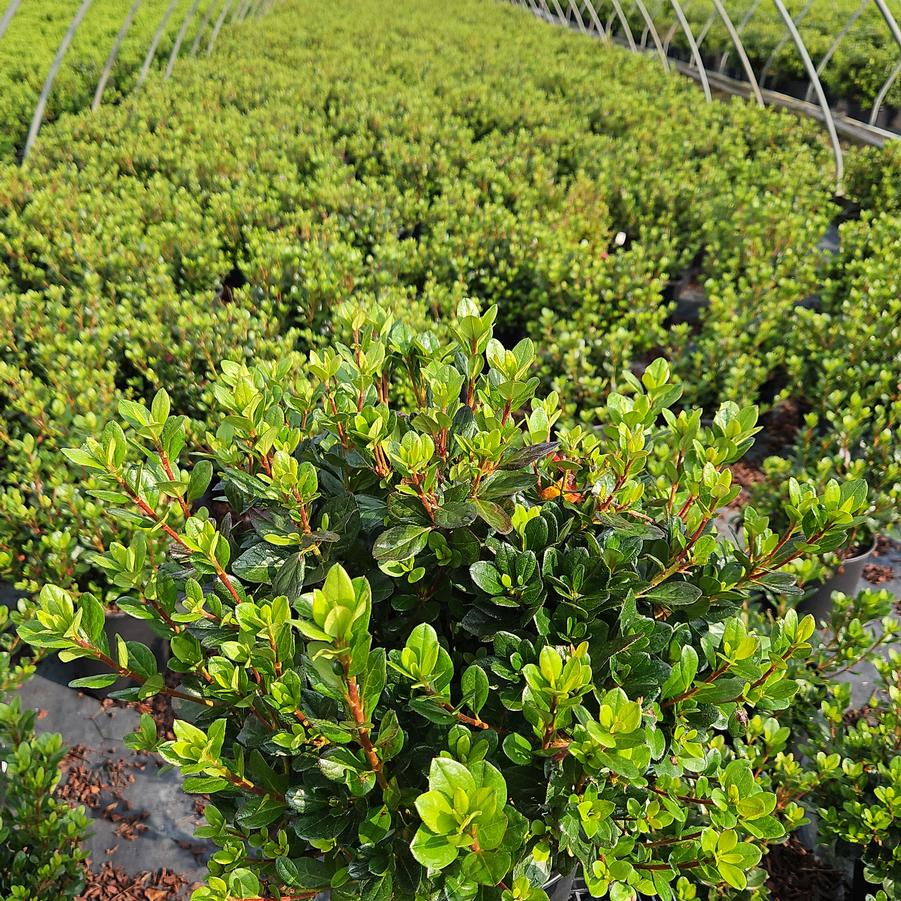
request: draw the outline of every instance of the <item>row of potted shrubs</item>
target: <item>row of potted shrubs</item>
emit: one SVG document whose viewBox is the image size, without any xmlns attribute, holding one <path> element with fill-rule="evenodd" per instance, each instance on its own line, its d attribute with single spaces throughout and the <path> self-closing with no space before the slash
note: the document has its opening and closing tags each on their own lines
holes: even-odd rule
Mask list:
<svg viewBox="0 0 901 901">
<path fill-rule="evenodd" d="M 694 108 L 690 87 L 666 78 L 646 61 L 605 52 L 592 42 L 546 29 L 506 8 L 475 9 L 434 37 L 425 12 L 412 10 L 416 40 L 392 30 L 377 11 L 362 4 L 354 17 L 306 16 L 303 6 L 279 14 L 303 23 L 304 42 L 288 26 L 280 38 L 263 25 L 237 28 L 216 60 L 187 66 L 174 85 L 151 84 L 145 97 L 96 115 L 67 119 L 43 137 L 33 167 L 0 172 L 5 203 L 0 222 L 0 326 L 13 337 L 0 354 L 4 450 L 0 504 L 0 574 L 31 594 L 48 580 L 104 591 L 88 554 L 128 525 L 106 523 L 75 485 L 80 475 L 59 454 L 114 412 L 119 393 L 144 399 L 164 383 L 198 430 L 208 424 L 211 374 L 223 346 L 246 358 L 270 359 L 333 340 L 335 310 L 342 302 L 379 303 L 401 314 L 414 332 L 428 322 L 443 336 L 463 295 L 498 304 L 502 334 L 537 341 L 540 377 L 561 395 L 567 420 L 595 423 L 625 370 L 664 352 L 684 383 L 687 402 L 710 407 L 726 399 L 771 408 L 786 399 L 816 420 L 799 434 L 800 447 L 782 452 L 796 476 L 822 479 L 811 459 L 873 482 L 873 529 L 880 528 L 894 502 L 898 441 L 879 437 L 897 421 L 898 291 L 888 259 L 898 246 L 898 218 L 890 206 L 843 224 L 837 254 L 815 249 L 838 211 L 830 199 L 827 152 L 814 129 L 734 103 Z M 372 34 L 380 35 L 379 53 L 366 52 Z M 214 77 L 220 65 L 232 73 L 225 84 Z M 441 41 L 462 53 L 437 53 Z M 480 40 L 478 55 L 461 51 Z"/>
<path fill-rule="evenodd" d="M 892 32 L 876 5 L 844 0 L 829 4 L 786 2 L 832 105 L 868 120 L 877 96 L 899 63 L 899 49 Z M 741 41 L 759 81 L 769 88 L 806 97 L 809 81 L 802 59 L 775 5 L 746 0 L 732 0 L 723 4 L 734 26 L 741 26 Z M 709 0 L 690 0 L 681 4 L 706 66 L 712 71 L 722 71 L 740 78 L 746 78 L 726 26 Z M 647 4 L 661 41 L 674 53 L 690 60 L 690 45 L 672 6 L 668 4 Z M 655 49 L 640 11 L 635 4 L 624 6 L 635 40 Z M 901 105 L 901 86 L 896 81 L 883 99 L 883 110 L 893 116 Z M 586 25 L 592 22 L 587 0 L 576 1 L 570 6 L 560 4 L 577 26 L 576 7 Z M 603 23 L 612 18 L 613 9 L 594 0 L 592 6 L 601 8 Z M 614 34 L 622 36 L 618 21 L 613 18 Z"/>
<path fill-rule="evenodd" d="M 647 64 L 512 18 L 513 12 L 469 3 L 435 34 L 423 9 L 411 6 L 404 30 L 363 2 L 350 18 L 290 7 L 280 34 L 248 26 L 223 45 L 223 56 L 100 116 L 67 119 L 45 134 L 32 170 L 4 172 L 2 315 L 15 338 L 0 364 L 6 412 L 3 565 L 28 595 L 48 582 L 36 620 L 26 599 L 16 617 L 27 641 L 72 657 L 97 657 L 133 678 L 132 697 L 175 691 L 186 724 L 162 753 L 214 798 L 205 835 L 223 844 L 205 897 L 304 896 L 329 884 L 335 897 L 543 897 L 544 886 L 580 861 L 593 890 L 613 896 L 761 893 L 760 853 L 804 819 L 799 800 L 836 813 L 822 828 L 863 851 L 873 879 L 897 879 L 891 767 L 891 710 L 897 663 L 885 666 L 885 687 L 841 752 L 827 724 L 851 699 L 823 700 L 829 675 L 870 654 L 866 625 L 886 613 L 891 599 L 875 592 L 842 602 L 831 642 L 794 613 L 779 624 L 740 607 L 748 594 L 790 598 L 794 575 L 812 583 L 824 573 L 817 560 L 890 525 L 897 480 L 897 289 L 884 267 L 899 223 L 889 209 L 843 224 L 838 254 L 815 250 L 832 217 L 824 148 L 804 126 L 785 142 L 786 119 L 731 104 L 695 111 L 688 91 Z M 760 404 L 787 397 L 808 413 L 795 447 L 765 465 L 739 548 L 710 535 L 712 516 L 737 493 L 728 467 L 748 452 Z M 164 688 L 157 661 L 138 645 L 105 645 L 104 606 L 113 600 L 168 641 L 185 686 Z M 481 806 L 451 825 L 446 809 L 473 779 Z M 697 321 L 676 322 L 689 279 L 705 288 Z M 837 748 L 839 762 L 781 754 L 804 743 Z M 234 511 L 210 520 L 208 484 Z M 131 443 L 103 424 L 121 409 Z M 132 745 L 158 748 L 149 721 Z M 764 795 L 739 812 L 732 795 Z M 157 567 L 165 547 L 174 548 L 174 566 Z M 102 443 L 69 453 L 88 434 Z"/>
<path fill-rule="evenodd" d="M 311 897 L 327 889 L 333 899 L 530 899 L 565 898 L 569 875 L 578 869 L 594 898 L 767 898 L 762 856 L 819 810 L 820 841 L 841 840 L 861 861 L 876 898 L 896 899 L 901 831 L 898 723 L 901 655 L 891 649 L 899 640 L 888 591 L 838 596 L 828 629 L 791 609 L 775 619 L 761 602 L 800 594 L 785 564 L 840 549 L 868 506 L 863 480 L 831 481 L 822 493 L 790 479 L 779 525 L 746 506 L 740 545 L 716 530 L 717 517 L 739 492 L 728 467 L 744 455 L 759 431 L 756 409 L 725 402 L 706 426 L 697 410 L 678 409 L 682 391 L 662 358 L 608 399 L 604 427 L 562 426 L 558 395 L 540 395 L 531 340 L 507 348 L 493 336 L 497 310 L 464 302 L 447 342 L 423 332 L 412 342 L 403 323 L 378 308 L 349 321 L 352 340 L 309 355 L 305 365 L 223 363 L 214 389 L 218 427 L 193 446 L 163 389 L 149 406 L 123 399 L 118 417 L 66 456 L 95 475 L 97 502 L 137 528 L 131 541 L 99 556 L 121 609 L 167 640 L 178 683 L 166 682 L 148 645 L 107 635 L 103 604 L 92 594 L 45 585 L 36 612 L 17 627 L 22 639 L 71 661 L 98 661 L 108 673 L 73 680 L 74 688 L 103 689 L 126 683 L 112 696 L 133 702 L 168 693 L 176 707 L 175 740 L 161 741 L 148 714 L 126 744 L 161 756 L 184 773 L 184 789 L 210 797 L 200 835 L 218 845 L 200 899 Z M 874 661 L 879 673 L 871 696 L 861 707 L 839 675 Z M 147 553 L 163 539 L 165 555 Z"/>
<path fill-rule="evenodd" d="M 190 0 L 144 0 L 136 4 L 131 0 L 115 0 L 91 5 L 84 16 L 65 55 L 48 99 L 45 122 L 86 108 L 92 104 L 109 54 L 114 49 L 120 29 L 127 27 L 100 100 L 112 103 L 132 91 L 161 24 L 163 28 L 153 57 L 154 68 L 164 68 L 175 45 L 179 41 L 179 56 L 205 52 L 223 4 Z M 23 3 L 17 8 L 0 40 L 0 159 L 12 160 L 21 154 L 30 123 L 48 73 L 80 4 L 69 0 L 42 0 L 41 4 Z M 234 15 L 242 4 L 232 4 L 229 11 Z"/>
</svg>

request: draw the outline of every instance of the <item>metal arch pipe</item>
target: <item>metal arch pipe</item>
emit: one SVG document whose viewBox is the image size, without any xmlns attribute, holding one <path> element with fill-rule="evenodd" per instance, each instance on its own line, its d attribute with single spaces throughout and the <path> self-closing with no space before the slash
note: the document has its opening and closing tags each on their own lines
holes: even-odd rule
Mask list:
<svg viewBox="0 0 901 901">
<path fill-rule="evenodd" d="M 721 0 L 712 0 L 716 9 L 735 47 L 756 100 L 760 108 L 765 105 L 762 93 L 755 74 L 738 32 Z"/>
<path fill-rule="evenodd" d="M 183 20 L 180 27 L 165 67 L 164 78 L 168 79 L 172 74 L 177 59 L 191 22 L 199 6 L 201 0 L 194 0 Z"/>
<path fill-rule="evenodd" d="M 79 27 L 92 4 L 93 0 L 83 0 L 80 5 L 65 34 L 57 50 L 49 71 L 45 79 L 39 99 L 32 118 L 22 157 L 23 162 L 27 159 L 41 127 L 48 99 L 57 75 L 66 54 Z"/>
<path fill-rule="evenodd" d="M 213 12 L 220 0 L 211 0 L 205 11 L 190 49 L 190 56 L 195 57 L 198 50 L 203 36 L 212 18 Z"/>
<path fill-rule="evenodd" d="M 230 24 L 235 24 L 244 5 L 247 0 L 239 0 L 232 9 L 231 14 L 228 20 Z"/>
<path fill-rule="evenodd" d="M 771 52 L 764 65 L 761 71 L 760 81 L 761 87 L 765 84 L 770 69 L 777 55 L 788 42 L 793 39 L 793 33 L 797 31 L 797 26 L 805 17 L 812 6 L 813 0 L 807 0 L 807 2 L 796 18 L 793 18 L 791 26 L 787 30 L 787 34 L 778 42 Z"/>
<path fill-rule="evenodd" d="M 235 19 L 238 23 L 243 23 L 245 20 L 252 4 L 252 0 L 245 0 L 238 9 Z"/>
<path fill-rule="evenodd" d="M 578 3 L 573 0 L 568 0 L 569 9 L 573 12 L 579 29 L 583 33 L 588 33 L 583 19 L 581 13 L 578 8 Z"/>
<path fill-rule="evenodd" d="M 874 102 L 869 121 L 869 125 L 874 126 L 876 122 L 883 103 L 888 94 L 901 72 L 901 61 L 898 62 L 884 83 L 877 96 Z"/>
<path fill-rule="evenodd" d="M 749 22 L 751 18 L 761 4 L 762 0 L 754 0 L 736 27 L 736 33 L 740 36 Z M 721 74 L 725 73 L 725 69 L 729 54 L 728 48 L 723 54 L 719 62 L 717 71 Z"/>
<path fill-rule="evenodd" d="M 91 108 L 95 112 L 99 109 L 105 89 L 110 77 L 121 46 L 133 22 L 142 0 L 134 0 L 117 34 L 106 60 L 97 85 Z"/>
<path fill-rule="evenodd" d="M 617 18 L 614 10 L 608 17 L 606 28 L 606 32 L 608 39 L 612 39 L 613 28 L 614 20 Z"/>
<path fill-rule="evenodd" d="M 629 49 L 633 52 L 637 52 L 637 47 L 629 24 L 619 0 L 610 0 L 613 6 L 624 32 Z"/>
<path fill-rule="evenodd" d="M 640 45 L 643 50 L 647 48 L 647 40 L 650 35 L 650 30 L 646 23 L 642 31 L 642 35 Z M 651 9 L 648 7 L 648 12 L 653 22 L 654 14 L 659 14 L 661 3 L 657 0 L 654 5 L 654 13 L 651 13 Z"/>
<path fill-rule="evenodd" d="M 700 49 L 715 20 L 718 17 L 715 11 L 710 14 L 708 18 L 705 22 L 697 38 L 697 42 L 699 49 Z"/>
<path fill-rule="evenodd" d="M 210 56 L 214 47 L 229 11 L 233 4 L 234 0 L 225 0 L 225 2 L 211 34 L 206 51 L 206 56 Z"/>
<path fill-rule="evenodd" d="M 901 50 L 901 29 L 884 0 L 874 0 L 895 41 Z M 878 95 L 871 113 L 870 124 L 874 124 L 883 103 L 898 76 L 899 68 L 897 65 L 883 86 Z"/>
<path fill-rule="evenodd" d="M 552 3 L 556 11 L 556 15 L 561 24 L 567 24 L 567 19 L 560 5 L 559 0 L 552 0 Z"/>
<path fill-rule="evenodd" d="M 688 21 L 678 0 L 670 0 L 689 45 L 693 57 L 698 69 L 698 73 L 704 92 L 707 102 L 712 102 L 712 94 L 704 65 L 700 53 L 699 49 Z"/>
<path fill-rule="evenodd" d="M 594 28 L 598 35 L 606 39 L 609 37 L 595 10 L 592 0 L 586 0 L 586 3 Z"/>
<path fill-rule="evenodd" d="M 836 163 L 836 175 L 837 187 L 840 188 L 844 177 L 844 167 L 843 154 L 837 133 L 833 115 L 815 67 L 798 29 L 796 22 L 791 16 L 785 6 L 783 0 L 773 0 L 773 1 L 789 32 L 791 38 L 794 42 L 810 79 L 814 85 L 818 100 L 822 110 L 832 146 Z"/>
<path fill-rule="evenodd" d="M 678 22 L 671 25 L 664 39 L 664 51 L 668 54 L 670 45 L 675 34 L 679 27 Z"/>
<path fill-rule="evenodd" d="M 136 86 L 138 88 L 142 86 L 148 75 L 163 35 L 170 18 L 179 0 L 170 0 L 162 18 L 159 23 L 153 37 L 137 79 Z"/>
<path fill-rule="evenodd" d="M 669 71 L 669 62 L 656 28 L 647 8 L 642 0 L 634 0 L 637 7 L 653 40 L 657 53 L 661 61 L 664 71 Z"/>
<path fill-rule="evenodd" d="M 822 73 L 836 51 L 843 39 L 863 13 L 869 4 L 870 0 L 863 0 L 858 8 L 849 19 L 844 28 L 839 31 L 832 43 L 818 64 L 816 70 L 818 75 L 822 75 Z M 806 102 L 811 102 L 813 95 L 813 86 L 812 82 L 808 87 L 804 98 Z"/>
<path fill-rule="evenodd" d="M 255 18 L 259 15 L 261 9 L 263 4 L 263 0 L 252 0 L 245 15 L 245 20 Z"/>
<path fill-rule="evenodd" d="M 245 20 L 256 18 L 259 14 L 263 4 L 263 0 L 255 0 L 251 4 L 245 17 Z"/>
<path fill-rule="evenodd" d="M 8 27 L 20 4 L 21 0 L 10 0 L 9 4 L 4 12 L 2 19 L 0 19 L 0 38 L 2 38 Z"/>
</svg>

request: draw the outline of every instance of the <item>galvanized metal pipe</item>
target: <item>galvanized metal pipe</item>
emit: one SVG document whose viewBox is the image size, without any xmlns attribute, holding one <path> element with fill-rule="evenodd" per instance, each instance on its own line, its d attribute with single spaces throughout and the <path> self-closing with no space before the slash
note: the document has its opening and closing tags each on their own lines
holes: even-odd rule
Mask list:
<svg viewBox="0 0 901 901">
<path fill-rule="evenodd" d="M 568 0 L 569 9 L 574 13 L 579 28 L 582 33 L 587 33 L 584 21 L 576 3 L 572 0 Z"/>
<path fill-rule="evenodd" d="M 2 38 L 8 27 L 20 4 L 21 0 L 10 0 L 9 4 L 4 12 L 2 19 L 0 19 L 0 38 Z"/>
<path fill-rule="evenodd" d="M 222 10 L 216 22 L 212 32 L 207 46 L 206 55 L 210 56 L 228 13 L 233 4 L 234 0 L 225 0 Z"/>
<path fill-rule="evenodd" d="M 31 122 L 22 157 L 23 163 L 28 157 L 41 127 L 48 99 L 57 75 L 66 54 L 79 27 L 94 0 L 82 0 L 82 1 L 61 42 L 57 49 L 53 62 L 43 85 Z"/>
<path fill-rule="evenodd" d="M 662 65 L 665 71 L 669 72 L 669 62 L 653 20 L 642 0 L 634 0 L 637 7 L 644 20 L 647 29 L 650 33 Z"/>
<path fill-rule="evenodd" d="M 736 34 L 741 35 L 753 15 L 763 0 L 755 0 L 746 11 L 736 28 Z M 717 70 L 720 74 L 724 73 L 729 54 L 728 48 L 723 54 L 720 60 Z"/>
<path fill-rule="evenodd" d="M 826 66 L 836 51 L 841 42 L 865 10 L 869 4 L 870 0 L 862 0 L 862 2 L 846 24 L 835 37 L 832 43 L 820 61 L 816 68 L 817 74 L 821 76 Z M 811 82 L 805 94 L 805 101 L 810 102 L 812 101 L 814 90 Z"/>
<path fill-rule="evenodd" d="M 738 32 L 721 0 L 712 0 L 719 15 L 735 47 L 756 100 L 760 107 L 764 107 L 764 99 L 755 74 Z"/>
<path fill-rule="evenodd" d="M 875 125 L 877 119 L 883 103 L 893 85 L 901 73 L 901 60 L 887 78 L 875 100 L 869 121 L 870 126 Z"/>
<path fill-rule="evenodd" d="M 200 4 L 200 0 L 194 0 L 188 11 L 183 19 L 165 67 L 164 78 L 168 79 L 172 73 L 182 45 L 194 16 Z"/>
<path fill-rule="evenodd" d="M 136 83 L 136 87 L 140 87 L 144 82 L 148 75 L 164 32 L 170 18 L 179 0 L 171 0 L 155 32 L 149 48 L 146 55 Z"/>
<path fill-rule="evenodd" d="M 597 33 L 601 36 L 607 38 L 608 36 L 604 27 L 599 18 L 591 0 L 586 0 L 586 4 L 594 27 Z"/>
<path fill-rule="evenodd" d="M 836 164 L 836 176 L 837 186 L 840 190 L 844 175 L 844 165 L 842 148 L 838 138 L 833 115 L 815 67 L 795 22 L 784 5 L 783 0 L 773 0 L 773 1 L 789 32 L 791 38 L 796 46 L 808 75 L 814 85 L 818 100 L 822 109 L 833 150 Z"/>
<path fill-rule="evenodd" d="M 190 56 L 195 57 L 198 50 L 203 36 L 212 18 L 214 9 L 218 6 L 220 0 L 211 0 L 205 11 L 190 50 Z"/>
<path fill-rule="evenodd" d="M 695 60 L 705 97 L 708 102 L 712 102 L 712 95 L 706 72 L 698 47 L 686 16 L 678 0 L 670 0 L 688 42 L 692 55 Z"/>
<path fill-rule="evenodd" d="M 613 6 L 624 32 L 625 37 L 630 50 L 636 53 L 637 47 L 632 32 L 619 0 L 610 0 Z"/>
<path fill-rule="evenodd" d="M 786 35 L 779 41 L 771 52 L 762 69 L 760 79 L 761 87 L 765 84 L 770 68 L 779 52 L 783 49 L 790 40 L 793 40 L 793 32 L 797 32 L 797 26 L 805 17 L 812 7 L 813 0 L 807 0 L 806 4 L 796 17 L 792 19 L 792 25 L 788 27 Z"/>
<path fill-rule="evenodd" d="M 104 92 L 122 44 L 133 22 L 142 0 L 134 0 L 119 30 L 105 62 L 100 78 L 98 82 L 92 104 L 92 111 L 96 111 L 100 106 Z"/>
</svg>

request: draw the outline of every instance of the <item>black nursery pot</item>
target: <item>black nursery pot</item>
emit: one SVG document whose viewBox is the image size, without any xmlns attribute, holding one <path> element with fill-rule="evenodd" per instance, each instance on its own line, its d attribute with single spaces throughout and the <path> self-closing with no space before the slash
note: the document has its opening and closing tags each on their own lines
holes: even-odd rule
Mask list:
<svg viewBox="0 0 901 901">
<path fill-rule="evenodd" d="M 874 897 L 882 886 L 868 882 L 865 877 L 863 861 L 858 857 L 854 862 L 853 882 L 850 901 L 865 901 L 869 897 Z"/>
<path fill-rule="evenodd" d="M 553 877 L 544 887 L 548 895 L 550 901 L 570 901 L 573 893 L 573 889 L 576 873 L 575 869 L 568 874 L 559 874 Z"/>
<path fill-rule="evenodd" d="M 864 567 L 871 557 L 876 547 L 875 541 L 865 552 L 843 560 L 838 570 L 817 589 L 811 596 L 800 603 L 797 608 L 799 613 L 812 614 L 820 625 L 830 618 L 832 608 L 832 592 L 839 591 L 850 596 L 855 595 L 858 590 Z"/>
<path fill-rule="evenodd" d="M 111 656 L 115 657 L 116 639 L 117 635 L 127 642 L 138 642 L 147 646 L 156 659 L 159 671 L 164 673 L 169 656 L 169 646 L 167 641 L 154 633 L 149 621 L 141 620 L 120 612 L 107 612 L 104 629 L 111 652 Z M 80 658 L 64 664 L 55 657 L 44 661 L 39 666 L 37 671 L 52 681 L 65 684 L 75 679 L 110 673 L 109 667 L 100 662 L 87 658 Z M 123 689 L 135 683 L 122 677 L 106 689 L 77 689 L 96 698 L 105 698 L 112 692 Z"/>
</svg>

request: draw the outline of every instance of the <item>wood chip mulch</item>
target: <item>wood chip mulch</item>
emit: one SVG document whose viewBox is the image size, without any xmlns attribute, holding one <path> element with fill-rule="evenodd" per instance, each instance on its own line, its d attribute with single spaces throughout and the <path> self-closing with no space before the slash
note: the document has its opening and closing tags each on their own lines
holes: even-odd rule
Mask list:
<svg viewBox="0 0 901 901">
<path fill-rule="evenodd" d="M 863 568 L 863 576 L 865 580 L 874 585 L 880 585 L 894 580 L 894 572 L 891 566 L 876 564 L 866 564 Z"/>
<path fill-rule="evenodd" d="M 733 477 L 733 482 L 741 487 L 741 493 L 729 504 L 730 508 L 737 509 L 746 505 L 750 497 L 748 488 L 766 479 L 760 468 L 753 463 L 745 460 L 741 460 L 730 467 Z"/>
<path fill-rule="evenodd" d="M 160 740 L 170 741 L 175 739 L 173 724 L 176 717 L 172 705 L 171 696 L 159 694 L 147 700 L 139 703 L 125 702 L 110 698 L 104 698 L 99 702 L 105 710 L 115 707 L 120 707 L 135 710 L 141 714 L 148 713 L 152 716 L 157 727 L 157 734 Z M 171 688 L 178 684 L 178 675 L 174 673 L 166 673 L 166 684 Z"/>
<path fill-rule="evenodd" d="M 114 866 L 109 862 L 105 862 L 98 871 L 93 871 L 87 864 L 85 868 L 86 887 L 82 894 L 78 896 L 78 901 L 183 901 L 188 895 L 189 883 L 185 878 L 167 869 L 162 869 L 153 873 L 146 872 L 134 875 L 130 875 L 120 868 Z"/>
<path fill-rule="evenodd" d="M 132 812 L 132 804 L 124 796 L 125 789 L 135 781 L 133 770 L 142 769 L 145 764 L 128 762 L 122 759 L 104 760 L 97 765 L 91 765 L 86 758 L 87 749 L 82 746 L 74 746 L 63 762 L 64 779 L 58 791 L 58 797 L 69 804 L 83 805 L 114 824 L 116 836 L 127 841 L 132 841 L 148 828 L 143 821 L 148 816 L 146 811 Z"/>
<path fill-rule="evenodd" d="M 766 884 L 770 891 L 772 901 L 837 901 L 842 897 L 841 886 L 842 873 L 827 865 L 794 838 L 790 838 L 785 844 L 773 846 L 761 862 L 769 875 Z"/>
</svg>

